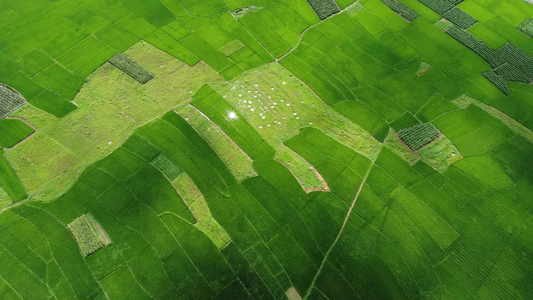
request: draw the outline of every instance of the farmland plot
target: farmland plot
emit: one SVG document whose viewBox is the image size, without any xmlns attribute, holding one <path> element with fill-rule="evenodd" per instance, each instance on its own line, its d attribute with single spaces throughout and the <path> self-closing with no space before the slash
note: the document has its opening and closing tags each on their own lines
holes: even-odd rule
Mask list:
<svg viewBox="0 0 533 300">
<path fill-rule="evenodd" d="M 399 136 L 401 140 L 413 150 L 416 151 L 430 143 L 440 135 L 440 131 L 431 123 L 424 123 L 407 128 L 399 131 Z"/>
<path fill-rule="evenodd" d="M 334 0 L 308 0 L 309 3 L 318 16 L 321 20 L 325 19 L 330 16 L 341 11 L 337 4 Z"/>
<path fill-rule="evenodd" d="M 57 119 L 31 106 L 25 106 L 12 115 L 23 117 L 38 128 L 38 132 L 24 143 L 6 152 L 6 156 L 31 195 L 39 191 L 40 198 L 51 200 L 63 193 L 75 178 L 77 173 L 90 163 L 103 157 L 119 147 L 123 139 L 134 129 L 153 118 L 180 104 L 186 104 L 191 95 L 190 91 L 198 89 L 203 81 L 218 81 L 220 75 L 203 63 L 190 67 L 169 55 L 146 43 L 140 43 L 125 53 L 134 59 L 157 76 L 148 85 L 140 85 L 126 74 L 110 65 L 105 65 L 89 78 L 90 82 L 82 89 L 74 101 L 79 105 L 78 109 L 61 119 Z M 144 98 L 143 93 L 147 93 L 158 99 L 155 103 L 152 97 Z M 191 76 L 196 80 L 190 81 Z"/>
<path fill-rule="evenodd" d="M 21 120 L 15 119 L 0 119 L 0 127 L 3 131 L 0 131 L 0 147 L 10 148 L 14 146 L 30 135 L 35 132 L 35 129 L 31 127 Z"/>
<path fill-rule="evenodd" d="M 139 83 L 144 84 L 154 78 L 154 75 L 146 70 L 136 62 L 130 58 L 123 54 L 118 53 L 109 60 L 109 62 L 139 82 Z"/>
<path fill-rule="evenodd" d="M 105 234 L 98 223 L 94 219 L 91 215 L 85 214 L 77 218 L 67 225 L 67 227 L 72 234 L 76 240 L 80 249 L 81 254 L 85 257 L 92 254 L 105 246 L 110 243 L 109 238 Z"/>
<path fill-rule="evenodd" d="M 0 155 L 0 290 L 3 295 L 23 298 L 279 299 L 287 297 L 310 299 L 419 299 L 530 299 L 533 241 L 531 234 L 533 185 L 532 181 L 533 127 L 529 62 L 533 43 L 518 27 L 533 14 L 530 4 L 517 1 L 464 1 L 406 0 L 399 2 L 337 0 L 341 12 L 322 20 L 307 1 L 230 0 L 60 1 L 8 1 L 0 6 L 0 80 L 17 89 L 30 103 L 11 113 L 38 127 L 36 134 Z M 107 63 L 88 76 L 117 52 L 123 52 L 156 76 L 142 86 Z M 0 135 L 6 145 L 19 142 L 30 129 L 6 118 L 10 132 Z M 103 247 L 89 216 L 94 217 L 113 242 Z M 505 86 L 508 96 L 484 77 L 483 72 Z M 69 233 L 69 224 L 82 233 Z M 455 25 L 441 19 L 444 13 Z M 417 153 L 402 143 L 401 136 Z"/>
</svg>

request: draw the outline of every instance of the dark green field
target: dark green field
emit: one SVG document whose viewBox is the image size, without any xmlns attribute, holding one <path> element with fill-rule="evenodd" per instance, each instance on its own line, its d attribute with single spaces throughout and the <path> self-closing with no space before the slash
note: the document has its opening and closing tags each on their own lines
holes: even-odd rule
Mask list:
<svg viewBox="0 0 533 300">
<path fill-rule="evenodd" d="M 288 0 L 56 0 L 0 0 L 0 299 L 529 299 L 533 296 L 533 4 L 519 0 Z"/>
</svg>

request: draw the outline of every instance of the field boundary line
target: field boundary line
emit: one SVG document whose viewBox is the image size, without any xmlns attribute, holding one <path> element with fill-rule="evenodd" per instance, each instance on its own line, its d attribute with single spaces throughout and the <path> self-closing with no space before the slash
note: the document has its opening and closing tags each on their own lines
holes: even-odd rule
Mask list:
<svg viewBox="0 0 533 300">
<path fill-rule="evenodd" d="M 17 143 L 10 147 L 6 147 L 3 149 L 10 150 L 14 148 L 25 141 L 29 139 L 39 132 L 38 128 L 27 120 L 25 118 L 21 117 L 11 116 L 9 116 L 4 119 L 10 119 L 19 120 L 23 122 L 27 125 L 34 129 L 33 133 L 32 133 L 21 140 L 17 142 Z"/>
<path fill-rule="evenodd" d="M 373 167 L 376 161 L 379 154 L 383 148 L 381 148 L 376 157 L 372 162 L 368 168 L 364 177 L 360 185 L 356 195 L 349 209 L 342 225 L 336 238 L 324 257 L 322 263 L 319 268 L 312 281 L 303 299 L 308 299 L 323 268 L 328 259 L 328 258 L 341 236 L 352 212 L 356 202 Z"/>
<path fill-rule="evenodd" d="M 327 20 L 350 9 L 356 5 L 359 4 L 359 1 L 355 1 L 355 2 L 351 4 L 345 8 L 333 14 L 325 19 L 321 20 L 320 21 L 316 23 L 311 25 L 302 31 L 298 40 L 296 44 L 287 52 L 278 58 L 274 59 L 278 62 L 287 56 L 291 53 L 296 49 L 297 49 L 303 39 L 303 37 L 308 30 L 313 28 Z"/>
<path fill-rule="evenodd" d="M 22 297 L 19 293 L 10 283 L 6 281 L 4 277 L 0 275 L 0 279 L 5 282 L 5 284 L 13 290 L 17 295 L 18 297 L 19 295 L 20 299 L 24 299 L 24 297 Z"/>
</svg>

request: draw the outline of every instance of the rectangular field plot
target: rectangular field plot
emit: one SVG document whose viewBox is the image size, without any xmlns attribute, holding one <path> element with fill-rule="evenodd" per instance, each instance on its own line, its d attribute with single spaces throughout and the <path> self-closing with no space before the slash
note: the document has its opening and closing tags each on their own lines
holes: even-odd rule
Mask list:
<svg viewBox="0 0 533 300">
<path fill-rule="evenodd" d="M 67 225 L 67 227 L 74 237 L 79 247 L 81 254 L 86 257 L 97 251 L 107 245 L 111 242 L 107 235 L 93 217 L 89 214 L 84 214 L 77 218 Z"/>
<path fill-rule="evenodd" d="M 407 128 L 399 131 L 399 136 L 402 141 L 410 148 L 415 151 L 430 143 L 440 135 L 440 131 L 431 123 L 424 123 Z"/>
<path fill-rule="evenodd" d="M 154 75 L 149 72 L 135 61 L 122 53 L 118 53 L 110 59 L 109 62 L 119 69 L 123 71 L 134 79 L 138 81 L 139 83 L 144 84 L 148 82 L 154 78 Z"/>
<path fill-rule="evenodd" d="M 477 20 L 471 16 L 460 9 L 456 7 L 443 14 L 444 17 L 461 28 L 466 29 L 473 25 L 477 22 Z"/>
</svg>

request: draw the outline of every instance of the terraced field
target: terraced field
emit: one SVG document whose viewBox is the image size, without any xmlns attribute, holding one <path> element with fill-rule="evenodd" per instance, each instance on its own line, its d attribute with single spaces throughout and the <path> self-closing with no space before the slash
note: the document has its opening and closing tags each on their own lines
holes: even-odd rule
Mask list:
<svg viewBox="0 0 533 300">
<path fill-rule="evenodd" d="M 532 4 L 518 0 L 481 1 L 409 0 L 255 0 L 150 0 L 146 1 L 116 0 L 0 0 L 0 267 L 0 295 L 6 299 L 462 299 L 533 299 L 533 75 Z"/>
</svg>

